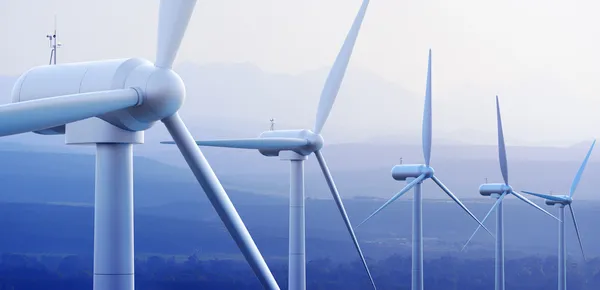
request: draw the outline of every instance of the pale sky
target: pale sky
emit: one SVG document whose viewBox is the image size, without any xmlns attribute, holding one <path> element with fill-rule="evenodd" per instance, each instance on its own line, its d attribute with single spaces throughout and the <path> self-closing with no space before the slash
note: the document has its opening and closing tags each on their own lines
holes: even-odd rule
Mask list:
<svg viewBox="0 0 600 290">
<path fill-rule="evenodd" d="M 540 143 L 565 144 L 588 140 L 599 135 L 600 116 L 596 113 L 599 109 L 600 77 L 600 20 L 597 16 L 600 6 L 598 1 L 569 0 L 565 1 L 519 0 L 490 1 L 482 0 L 423 0 L 417 1 L 371 0 L 350 65 L 365 68 L 411 91 L 421 94 L 424 90 L 427 50 L 433 48 L 434 113 L 444 111 L 435 124 L 450 130 L 495 130 L 493 95 L 500 95 L 506 130 L 525 138 L 528 144 Z M 360 5 L 362 0 L 231 0 L 205 1 L 199 0 L 176 62 L 191 61 L 201 64 L 216 62 L 250 62 L 269 72 L 294 74 L 331 65 Z M 0 34 L 4 38 L 0 50 L 0 75 L 18 75 L 33 66 L 47 63 L 49 55 L 48 42 L 44 36 L 52 30 L 54 17 L 57 13 L 60 40 L 64 45 L 58 52 L 58 62 L 66 62 L 140 56 L 153 61 L 155 48 L 158 0 L 2 0 L 0 4 Z M 482 120 L 470 114 L 471 110 L 490 112 L 490 117 Z M 368 113 L 377 116 L 377 108 L 371 108 Z M 420 126 L 420 120 L 415 120 L 415 126 Z"/>
</svg>

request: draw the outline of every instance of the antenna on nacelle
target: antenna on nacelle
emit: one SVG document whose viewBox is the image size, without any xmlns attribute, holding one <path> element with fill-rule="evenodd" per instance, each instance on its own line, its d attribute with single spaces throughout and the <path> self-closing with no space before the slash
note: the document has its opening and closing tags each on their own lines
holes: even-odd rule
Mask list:
<svg viewBox="0 0 600 290">
<path fill-rule="evenodd" d="M 270 118 L 271 125 L 270 126 L 270 131 L 274 131 L 275 120 L 274 118 Z"/>
<path fill-rule="evenodd" d="M 49 39 L 50 49 L 51 47 L 51 52 L 49 64 L 52 65 L 52 64 L 56 65 L 57 49 L 61 47 L 62 45 L 57 39 L 57 18 L 55 14 L 54 19 L 54 30 L 53 34 L 49 34 L 45 36 Z"/>
</svg>

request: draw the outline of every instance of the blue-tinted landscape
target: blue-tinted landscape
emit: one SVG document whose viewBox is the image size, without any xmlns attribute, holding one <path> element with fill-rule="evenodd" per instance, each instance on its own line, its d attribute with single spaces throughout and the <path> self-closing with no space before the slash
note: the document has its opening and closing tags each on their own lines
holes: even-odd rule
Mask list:
<svg viewBox="0 0 600 290">
<path fill-rule="evenodd" d="M 26 151 L 30 146 L 22 143 L 2 143 L 0 171 L 4 189 L 0 197 L 0 248 L 3 254 L 0 266 L 1 289 L 40 289 L 41 285 L 55 285 L 53 289 L 80 289 L 92 286 L 94 154 L 45 151 Z M 134 162 L 135 172 L 135 221 L 136 287 L 142 289 L 262 289 L 260 285 L 200 188 L 189 174 L 177 167 L 144 157 L 136 157 Z M 425 281 L 428 289 L 486 289 L 493 285 L 494 238 L 483 232 L 478 233 L 468 248 L 461 253 L 461 249 L 477 224 L 431 186 L 426 186 L 424 209 Z M 322 185 L 315 197 L 307 199 L 307 282 L 311 289 L 366 289 L 370 285 L 332 199 L 326 196 L 326 188 L 319 176 L 307 177 L 307 184 Z M 556 283 L 556 221 L 514 199 L 506 198 L 505 209 L 506 278 L 509 289 L 547 289 Z M 400 289 L 410 287 L 411 195 L 355 230 L 379 289 Z M 266 195 L 249 187 L 244 189 L 229 189 L 228 193 L 282 288 L 287 280 L 288 204 L 284 189 L 280 195 Z M 587 260 L 583 261 L 572 226 L 567 228 L 570 289 L 594 289 L 600 282 L 600 234 L 596 231 L 595 218 L 600 213 L 598 200 L 589 199 L 575 204 Z M 361 196 L 347 197 L 342 193 L 350 218 L 355 226 L 383 203 L 384 199 L 366 193 Z M 483 217 L 492 204 L 492 200 L 477 197 L 476 186 L 470 195 L 463 192 L 459 196 L 477 217 Z M 340 186 L 351 182 L 351 177 L 361 171 L 352 170 L 337 178 Z M 267 173 L 263 179 L 254 178 L 257 183 L 268 183 L 271 176 Z M 209 152 L 207 157 L 217 163 L 225 161 Z M 535 199 L 537 203 L 554 214 L 554 209 Z M 492 218 L 485 224 L 494 232 L 494 223 Z M 597 170 L 598 163 L 590 163 L 590 172 Z"/>
</svg>

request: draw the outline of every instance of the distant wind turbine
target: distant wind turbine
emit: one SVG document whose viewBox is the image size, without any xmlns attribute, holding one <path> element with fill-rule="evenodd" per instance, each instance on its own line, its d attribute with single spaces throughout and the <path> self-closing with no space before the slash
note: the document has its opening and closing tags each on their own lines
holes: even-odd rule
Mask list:
<svg viewBox="0 0 600 290">
<path fill-rule="evenodd" d="M 423 290 L 423 261 L 422 204 L 421 185 L 427 179 L 431 179 L 451 198 L 476 221 L 487 230 L 483 225 L 445 185 L 434 175 L 434 171 L 430 164 L 432 134 L 432 110 L 431 69 L 431 49 L 429 53 L 425 100 L 422 131 L 423 155 L 425 160 L 425 164 L 403 164 L 394 166 L 392 170 L 392 177 L 396 180 L 403 181 L 407 181 L 411 180 L 404 188 L 358 225 L 358 227 L 374 216 L 414 187 L 413 208 L 412 259 L 412 290 Z"/>
<path fill-rule="evenodd" d="M 322 90 L 313 131 L 307 129 L 301 130 L 272 130 L 264 132 L 257 138 L 226 140 L 196 141 L 196 145 L 257 150 L 262 154 L 269 157 L 279 156 L 281 160 L 291 161 L 290 172 L 289 235 L 289 252 L 288 289 L 293 290 L 306 290 L 305 224 L 304 162 L 310 154 L 314 153 L 349 233 L 372 285 L 375 289 L 374 282 L 344 207 L 336 186 L 321 151 L 324 143 L 321 132 L 333 106 L 344 76 L 369 3 L 369 0 L 364 0 L 330 72 Z M 160 143 L 167 144 L 173 144 L 167 141 Z"/>
<path fill-rule="evenodd" d="M 556 219 L 558 219 L 522 195 L 513 190 L 508 181 L 508 172 L 506 152 L 499 103 L 497 95 L 496 97 L 497 120 L 499 161 L 504 183 L 490 183 L 482 184 L 479 189 L 480 194 L 484 196 L 489 196 L 498 199 L 483 219 L 484 223 L 493 210 L 496 209 L 496 235 L 495 264 L 495 290 L 505 290 L 504 261 L 504 245 L 503 210 L 503 200 L 506 195 L 511 194 L 539 210 Z M 478 227 L 463 247 L 464 250 L 480 228 Z"/>
<path fill-rule="evenodd" d="M 596 142 L 596 140 L 594 140 L 575 177 L 570 188 L 568 195 L 549 195 L 536 193 L 527 191 L 522 191 L 524 193 L 539 197 L 546 199 L 545 203 L 552 206 L 557 205 L 559 214 L 559 239 L 558 262 L 558 290 L 566 290 L 566 280 L 567 276 L 566 261 L 566 251 L 565 228 L 564 220 L 565 216 L 565 206 L 568 206 L 571 214 L 580 247 L 584 259 L 585 261 L 585 256 L 579 230 L 573 209 L 572 208 L 573 195 L 578 185 Z"/>
</svg>

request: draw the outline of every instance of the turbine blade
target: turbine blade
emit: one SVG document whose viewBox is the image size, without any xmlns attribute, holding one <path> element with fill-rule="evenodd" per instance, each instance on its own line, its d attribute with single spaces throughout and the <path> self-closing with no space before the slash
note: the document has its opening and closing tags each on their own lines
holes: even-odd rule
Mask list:
<svg viewBox="0 0 600 290">
<path fill-rule="evenodd" d="M 492 236 L 494 236 L 490 230 L 485 227 L 483 223 L 477 219 L 457 197 L 435 176 L 430 177 L 447 195 L 451 198 L 468 214 L 482 227 Z"/>
<path fill-rule="evenodd" d="M 249 138 L 245 139 L 217 140 L 195 141 L 196 145 L 202 146 L 219 147 L 232 148 L 266 150 L 292 150 L 309 144 L 308 140 L 297 138 Z M 172 141 L 162 141 L 161 144 L 176 144 Z"/>
<path fill-rule="evenodd" d="M 8 104 L 0 106 L 0 136 L 5 136 L 41 130 L 77 121 L 138 105 L 142 99 L 136 90 L 131 89 L 123 89 L 75 94 L 46 98 Z"/>
<path fill-rule="evenodd" d="M 159 8 L 158 34 L 157 41 L 157 49 L 155 63 L 155 67 L 170 69 L 175 59 L 185 33 L 197 0 L 161 0 Z"/>
<path fill-rule="evenodd" d="M 508 185 L 508 175 L 507 160 L 505 144 L 504 136 L 503 132 L 501 116 L 499 103 L 498 96 L 496 96 L 497 117 L 498 137 L 498 141 L 499 159 L 501 171 L 505 184 Z"/>
<path fill-rule="evenodd" d="M 502 201 L 507 194 L 507 192 L 504 192 L 497 200 L 492 207 L 488 212 L 482 221 L 482 223 L 486 223 L 485 222 L 490 215 L 498 206 Z M 462 251 L 463 251 L 474 237 L 477 232 L 481 227 L 481 225 L 479 225 L 471 236 L 465 244 L 461 250 Z"/>
<path fill-rule="evenodd" d="M 559 219 L 545 210 L 540 207 L 528 199 L 524 196 L 514 191 L 511 192 L 511 193 L 523 201 L 541 211 L 552 217 L 557 220 L 560 221 L 560 219 Z"/>
<path fill-rule="evenodd" d="M 266 263 L 243 222 L 215 174 L 183 122 L 177 113 L 162 120 L 178 147 L 181 153 L 222 221 L 265 289 L 280 289 L 276 282 Z"/>
<path fill-rule="evenodd" d="M 555 201 L 564 201 L 564 199 L 556 196 L 549 195 L 537 193 L 526 191 L 522 191 L 520 192 L 535 196 L 545 199 Z"/>
<path fill-rule="evenodd" d="M 345 74 L 359 31 L 369 3 L 369 0 L 363 0 L 362 4 L 342 47 L 330 71 L 321 94 L 317 112 L 314 130 L 315 134 L 320 134 L 334 104 L 337 95 Z"/>
<path fill-rule="evenodd" d="M 425 179 L 425 175 L 420 175 L 420 176 L 416 178 L 405 186 L 402 190 L 395 195 L 369 216 L 358 225 L 357 227 L 361 226 L 363 224 L 382 210 L 394 201 L 403 195 L 416 185 L 416 184 L 421 182 Z"/>
<path fill-rule="evenodd" d="M 569 210 L 570 210 L 574 225 L 577 236 L 584 261 L 586 260 L 583 248 L 579 230 L 578 227 L 578 226 L 571 204 L 569 204 Z"/>
<path fill-rule="evenodd" d="M 363 254 L 352 226 L 338 191 L 328 167 L 322 154 L 320 150 L 316 150 L 315 154 L 332 195 L 348 231 L 353 241 L 355 247 L 358 252 L 364 268 L 367 274 L 374 289 L 376 289 L 375 284 Z"/>
<path fill-rule="evenodd" d="M 582 175 L 585 168 L 587 164 L 595 144 L 596 140 L 594 140 L 586 156 L 577 173 L 574 179 L 569 192 L 570 197 L 572 197 L 577 187 Z"/>
<path fill-rule="evenodd" d="M 430 163 L 432 140 L 432 110 L 431 71 L 431 49 L 429 50 L 428 65 L 427 78 L 424 111 L 423 117 L 422 132 L 422 138 L 423 154 L 425 161 L 425 163 L 428 167 Z"/>
</svg>

